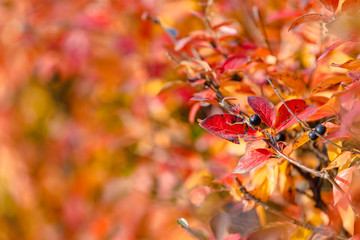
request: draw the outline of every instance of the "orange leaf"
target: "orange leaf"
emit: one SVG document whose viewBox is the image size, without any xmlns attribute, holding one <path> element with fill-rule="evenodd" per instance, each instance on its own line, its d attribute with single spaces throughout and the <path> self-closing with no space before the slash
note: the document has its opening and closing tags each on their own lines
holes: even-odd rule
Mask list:
<svg viewBox="0 0 360 240">
<path fill-rule="evenodd" d="M 321 91 L 323 91 L 334 86 L 343 82 L 348 83 L 353 81 L 353 79 L 349 77 L 345 76 L 335 76 L 326 79 L 317 84 L 313 89 L 311 93 L 311 95 L 313 95 Z"/>
<path fill-rule="evenodd" d="M 298 138 L 294 144 L 293 149 L 294 150 L 298 148 L 310 140 L 308 135 L 310 131 L 305 131 L 307 132 L 303 133 L 303 135 Z"/>
<path fill-rule="evenodd" d="M 212 192 L 211 188 L 207 186 L 201 186 L 192 190 L 190 194 L 190 200 L 192 204 L 198 207 L 200 207 L 204 201 L 207 196 Z"/>
<path fill-rule="evenodd" d="M 327 22 L 331 21 L 331 18 L 328 17 L 320 14 L 312 13 L 310 14 L 306 14 L 300 17 L 293 21 L 291 25 L 288 30 L 290 31 L 290 30 L 299 25 L 303 23 L 309 22 L 320 21 Z"/>
<path fill-rule="evenodd" d="M 342 5 L 342 11 L 343 11 L 349 14 L 350 15 L 355 15 L 360 9 L 360 1 L 356 0 L 345 0 Z"/>
<path fill-rule="evenodd" d="M 339 98 L 337 97 L 333 97 L 325 104 L 318 108 L 317 112 L 308 118 L 307 121 L 315 121 L 323 118 L 326 117 L 338 114 L 341 108 L 341 104 Z"/>
<path fill-rule="evenodd" d="M 341 167 L 348 163 L 351 159 L 352 153 L 347 151 L 345 151 L 343 152 L 335 158 L 333 162 L 329 164 L 329 165 L 326 169 L 340 168 Z"/>
<path fill-rule="evenodd" d="M 275 78 L 282 82 L 297 92 L 301 94 L 304 91 L 305 87 L 304 82 L 303 80 L 296 77 L 296 76 L 289 72 L 275 72 L 269 74 L 270 76 Z"/>
</svg>

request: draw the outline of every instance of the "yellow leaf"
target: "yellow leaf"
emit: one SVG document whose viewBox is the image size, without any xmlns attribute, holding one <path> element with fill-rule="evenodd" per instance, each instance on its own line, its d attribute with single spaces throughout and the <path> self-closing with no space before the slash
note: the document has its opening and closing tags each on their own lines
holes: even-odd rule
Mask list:
<svg viewBox="0 0 360 240">
<path fill-rule="evenodd" d="M 233 184 L 231 187 L 230 191 L 230 195 L 233 196 L 236 201 L 241 201 L 245 198 L 244 197 L 243 193 L 239 190 L 239 186 L 237 184 Z"/>
<path fill-rule="evenodd" d="M 355 216 L 354 212 L 350 206 L 348 206 L 347 209 L 344 209 L 341 207 L 338 208 L 339 212 L 340 215 L 343 222 L 343 226 L 352 236 L 354 233 L 354 228 Z"/>
<path fill-rule="evenodd" d="M 261 226 L 265 226 L 267 222 L 266 213 L 263 207 L 261 206 L 257 206 L 256 209 L 257 215 L 258 215 Z"/>
<path fill-rule="evenodd" d="M 297 139 L 293 146 L 293 150 L 297 149 L 298 148 L 310 140 L 308 134 L 309 136 L 309 132 L 311 131 L 306 131 L 304 134 Z"/>
<path fill-rule="evenodd" d="M 329 159 L 331 162 L 334 161 L 335 158 L 341 153 L 341 149 L 340 149 L 337 147 L 331 144 L 329 144 L 328 147 L 328 151 L 327 151 Z M 341 140 L 336 140 L 332 142 L 336 143 L 338 145 L 342 146 L 342 144 Z"/>
<path fill-rule="evenodd" d="M 352 161 L 355 157 L 354 155 L 352 158 L 352 153 L 347 151 L 344 151 L 339 155 L 331 162 L 327 168 L 328 169 L 338 168 L 342 168 L 348 166 Z"/>
<path fill-rule="evenodd" d="M 307 239 L 312 235 L 312 231 L 305 228 L 299 227 L 295 232 L 289 239 L 292 240 L 302 240 Z"/>
</svg>

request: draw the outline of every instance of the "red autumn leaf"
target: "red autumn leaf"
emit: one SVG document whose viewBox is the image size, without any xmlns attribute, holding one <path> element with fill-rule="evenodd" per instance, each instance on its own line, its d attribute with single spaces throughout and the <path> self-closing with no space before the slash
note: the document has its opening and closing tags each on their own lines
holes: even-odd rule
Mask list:
<svg viewBox="0 0 360 240">
<path fill-rule="evenodd" d="M 189 13 L 197 17 L 202 20 L 204 20 L 205 16 L 204 13 L 199 12 L 195 11 L 189 11 Z"/>
<path fill-rule="evenodd" d="M 194 94 L 194 97 L 191 98 L 190 101 L 198 101 L 202 103 L 203 104 L 210 104 L 221 107 L 220 106 L 219 103 L 215 99 L 215 92 L 209 89 L 202 91 Z"/>
<path fill-rule="evenodd" d="M 219 137 L 237 144 L 239 144 L 239 137 L 246 141 L 255 140 L 260 137 L 255 137 L 257 130 L 255 130 L 250 127 L 245 123 L 244 123 L 242 118 L 232 114 L 216 114 L 206 118 L 199 125 L 209 132 Z"/>
<path fill-rule="evenodd" d="M 287 20 L 291 18 L 298 17 L 302 15 L 302 13 L 301 11 L 293 10 L 279 10 L 281 11 L 277 11 L 273 14 L 267 17 L 266 20 L 267 23 L 271 23 L 276 21 Z"/>
<path fill-rule="evenodd" d="M 198 102 L 194 104 L 191 108 L 189 114 L 189 122 L 194 123 L 196 114 L 200 108 L 201 106 L 201 102 Z"/>
<path fill-rule="evenodd" d="M 336 10 L 337 10 L 339 2 L 339 0 L 320 0 L 321 2 L 325 7 L 326 8 L 330 11 L 334 12 L 334 14 Z"/>
<path fill-rule="evenodd" d="M 205 200 L 208 195 L 213 191 L 210 187 L 206 186 L 199 186 L 191 191 L 190 196 L 190 202 L 197 207 L 200 207 Z"/>
<path fill-rule="evenodd" d="M 249 171 L 253 168 L 259 165 L 272 156 L 273 153 L 268 150 L 263 148 L 259 148 L 251 151 L 246 152 L 241 158 L 237 166 L 233 172 L 233 173 L 237 173 L 241 174 L 245 173 Z"/>
<path fill-rule="evenodd" d="M 273 104 L 265 98 L 254 96 L 249 96 L 247 99 L 249 105 L 256 114 L 258 114 L 261 119 L 267 126 L 272 127 L 275 121 L 276 117 L 276 112 Z"/>
<path fill-rule="evenodd" d="M 239 68 L 245 65 L 248 61 L 248 59 L 243 55 L 235 55 L 226 59 L 222 66 L 222 72 L 229 70 L 234 70 Z"/>
<path fill-rule="evenodd" d="M 351 167 L 351 168 L 344 169 L 344 170 L 337 174 L 336 178 L 335 179 L 336 182 L 343 191 L 347 194 L 350 187 L 350 184 L 352 180 L 353 173 L 356 168 L 355 167 Z M 343 195 L 338 189 L 334 187 L 333 189 L 334 205 L 336 205 L 341 199 L 347 200 L 346 196 Z"/>
<path fill-rule="evenodd" d="M 343 121 L 343 126 L 346 127 L 350 128 L 351 126 L 354 122 L 358 122 L 360 119 L 360 104 L 356 104 L 356 105 L 352 107 L 350 111 L 349 111 L 342 117 Z"/>
<path fill-rule="evenodd" d="M 328 17 L 320 14 L 312 13 L 310 14 L 306 14 L 300 17 L 293 21 L 291 25 L 288 30 L 290 31 L 290 30 L 299 25 L 303 23 L 310 22 L 321 21 L 326 22 L 330 22 L 331 20 L 332 19 Z"/>
<path fill-rule="evenodd" d="M 317 111 L 317 107 L 315 106 L 307 106 L 304 100 L 298 99 L 293 99 L 291 100 L 285 101 L 286 104 L 289 108 L 300 120 L 304 120 L 312 115 Z M 284 104 L 282 104 L 279 109 L 278 112 L 275 124 L 275 128 L 277 132 L 279 132 L 289 127 L 298 122 L 296 118 L 289 112 Z"/>
</svg>

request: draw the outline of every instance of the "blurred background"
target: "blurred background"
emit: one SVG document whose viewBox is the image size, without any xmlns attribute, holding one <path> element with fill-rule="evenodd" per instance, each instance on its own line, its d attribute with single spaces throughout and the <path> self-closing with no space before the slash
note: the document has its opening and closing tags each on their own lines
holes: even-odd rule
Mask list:
<svg viewBox="0 0 360 240">
<path fill-rule="evenodd" d="M 212 177 L 205 168 L 220 174 L 230 172 L 236 164 L 237 159 L 219 151 L 223 143 L 208 135 L 203 135 L 197 124 L 190 124 L 188 118 L 192 90 L 185 85 L 175 88 L 170 87 L 182 78 L 176 75 L 175 64 L 168 58 L 164 46 L 170 45 L 170 37 L 157 25 L 140 17 L 145 13 L 159 17 L 166 26 L 176 26 L 180 35 L 185 36 L 191 31 L 204 26 L 188 12 L 192 10 L 201 11 L 201 1 L 183 0 L 100 0 L 96 1 L 74 0 L 70 1 L 52 0 L 2 0 L 0 6 L 0 239 L 47 239 L 193 239 L 175 223 L 177 218 L 185 217 L 193 227 L 208 228 L 205 220 L 212 207 L 195 209 L 189 198 L 190 190 L 203 181 L 209 181 Z M 197 197 L 209 192 L 209 188 L 201 188 Z M 231 5 L 221 5 L 219 11 L 230 9 Z"/>
</svg>

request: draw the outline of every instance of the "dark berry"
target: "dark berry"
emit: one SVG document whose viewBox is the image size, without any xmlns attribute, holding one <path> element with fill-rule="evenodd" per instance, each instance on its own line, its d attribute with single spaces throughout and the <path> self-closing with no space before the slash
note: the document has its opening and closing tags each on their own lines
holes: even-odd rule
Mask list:
<svg viewBox="0 0 360 240">
<path fill-rule="evenodd" d="M 326 131 L 326 127 L 323 125 L 317 125 L 315 129 L 316 132 L 321 135 L 324 135 Z"/>
<path fill-rule="evenodd" d="M 285 134 L 281 133 L 280 133 L 276 135 L 275 139 L 277 142 L 281 141 L 285 141 L 286 139 L 286 138 Z"/>
<path fill-rule="evenodd" d="M 309 136 L 310 140 L 316 140 L 318 137 L 314 131 L 310 131 Z"/>
<path fill-rule="evenodd" d="M 254 115 L 250 116 L 249 121 L 253 126 L 257 126 L 261 124 L 261 120 L 259 116 L 256 114 L 252 114 Z"/>
</svg>

